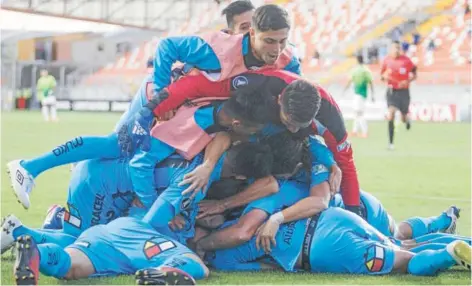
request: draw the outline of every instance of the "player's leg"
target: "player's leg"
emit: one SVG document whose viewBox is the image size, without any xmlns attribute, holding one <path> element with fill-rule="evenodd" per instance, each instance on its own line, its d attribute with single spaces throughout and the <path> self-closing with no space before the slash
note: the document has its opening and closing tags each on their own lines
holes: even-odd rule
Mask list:
<svg viewBox="0 0 472 286">
<path fill-rule="evenodd" d="M 415 238 L 431 233 L 440 232 L 451 233 L 455 233 L 455 231 L 457 220 L 460 216 L 460 209 L 454 206 L 452 206 L 438 216 L 428 217 L 430 218 L 418 217 L 414 217 L 410 218 L 403 222 L 399 223 L 395 234 L 395 238 L 403 240 L 408 239 Z"/>
<path fill-rule="evenodd" d="M 409 112 L 410 98 L 409 89 L 404 89 L 406 90 L 402 90 L 401 99 L 400 97 L 401 103 L 400 101 L 401 105 L 400 107 L 401 117 L 402 121 L 406 124 L 406 129 L 409 130 L 410 130 L 411 126 L 411 121 L 409 116 Z"/>
<path fill-rule="evenodd" d="M 387 102 L 388 110 L 387 117 L 388 125 L 389 145 L 389 149 L 393 149 L 394 147 L 394 140 L 395 124 L 394 119 L 395 121 L 395 114 L 397 109 L 398 103 L 396 102 L 397 100 L 397 96 L 393 90 L 389 88 L 387 91 Z"/>
<path fill-rule="evenodd" d="M 446 245 L 457 240 L 462 241 L 470 245 L 472 244 L 471 238 L 469 237 L 443 233 L 433 233 L 418 237 L 415 239 L 405 240 L 401 241 L 401 245 L 403 249 L 411 249 L 423 246 L 427 248 L 424 249 L 428 249 L 427 246 L 433 244 L 437 244 Z"/>
<path fill-rule="evenodd" d="M 34 229 L 23 225 L 20 220 L 13 215 L 8 215 L 4 220 L 2 224 L 1 237 L 1 253 L 3 253 L 11 247 L 13 246 L 14 242 L 18 237 L 22 236 L 27 235 L 33 239 L 37 244 L 48 243 L 52 243 L 65 247 L 71 244 L 76 240 L 76 236 L 71 235 L 66 233 L 62 230 L 52 230 Z"/>
<path fill-rule="evenodd" d="M 449 243 L 445 249 L 433 250 L 425 250 L 413 255 L 408 260 L 408 257 L 396 259 L 396 270 L 401 273 L 408 273 L 414 275 L 425 276 L 434 275 L 441 271 L 456 265 L 462 266 L 470 271 L 471 257 L 472 247 L 463 241 L 453 241 L 455 242 Z M 396 254 L 403 251 L 397 249 Z M 405 270 L 406 265 L 406 272 L 401 272 Z"/>
<path fill-rule="evenodd" d="M 101 137 L 96 136 L 88 137 L 78 137 L 66 142 L 66 143 L 57 147 L 50 152 L 29 160 L 16 160 L 12 161 L 7 164 L 7 170 L 10 176 L 13 189 L 16 196 L 25 208 L 29 208 L 30 203 L 29 199 L 29 195 L 34 185 L 34 178 L 46 170 L 62 165 L 94 158 L 115 158 L 120 156 L 121 152 L 119 147 L 117 134 L 114 133 L 110 135 Z"/>
<path fill-rule="evenodd" d="M 45 102 L 46 99 L 43 99 L 41 103 L 41 111 L 44 121 L 48 122 L 50 118 L 49 117 L 49 108 L 47 104 Z"/>
<path fill-rule="evenodd" d="M 364 115 L 366 102 L 366 98 L 363 97 L 358 95 L 360 103 L 358 108 L 357 115 L 358 120 L 359 128 L 361 132 L 361 137 L 366 138 L 368 134 L 368 127 L 367 122 Z"/>
<path fill-rule="evenodd" d="M 51 95 L 50 97 L 51 97 L 50 111 L 51 119 L 52 121 L 56 121 L 58 120 L 57 115 L 57 101 L 55 96 Z"/>
</svg>

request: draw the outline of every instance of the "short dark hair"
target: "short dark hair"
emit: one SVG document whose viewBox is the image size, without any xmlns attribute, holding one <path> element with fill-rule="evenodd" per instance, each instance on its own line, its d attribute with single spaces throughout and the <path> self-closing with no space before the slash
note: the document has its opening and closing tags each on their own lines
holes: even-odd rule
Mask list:
<svg viewBox="0 0 472 286">
<path fill-rule="evenodd" d="M 206 199 L 213 200 L 221 200 L 231 196 L 235 195 L 243 190 L 248 186 L 248 182 L 245 180 L 239 180 L 232 178 L 224 178 L 212 183 L 209 188 L 207 192 Z"/>
<path fill-rule="evenodd" d="M 287 28 L 290 29 L 290 22 L 288 12 L 283 8 L 278 5 L 272 4 L 268 4 L 259 7 L 256 9 L 252 18 L 252 27 L 258 31 L 265 32 L 271 30 L 278 30 Z"/>
<path fill-rule="evenodd" d="M 274 159 L 272 167 L 272 175 L 292 173 L 299 163 L 303 163 L 303 167 L 310 168 L 311 164 L 311 157 L 308 151 L 307 138 L 299 138 L 288 131 L 285 131 L 275 135 L 266 137 L 261 140 L 261 144 L 267 144 L 271 149 Z"/>
<path fill-rule="evenodd" d="M 225 9 L 222 10 L 222 15 L 226 17 L 226 21 L 229 28 L 233 27 L 234 23 L 233 21 L 235 16 L 239 15 L 244 13 L 255 9 L 254 5 L 248 0 L 237 0 L 228 5 Z"/>
<path fill-rule="evenodd" d="M 244 125 L 259 125 L 271 122 L 273 109 L 264 107 L 273 105 L 273 96 L 268 96 L 268 90 L 259 91 L 255 89 L 247 88 L 240 88 L 231 92 L 231 96 L 223 105 L 222 110 L 229 115 L 240 120 Z"/>
<path fill-rule="evenodd" d="M 281 96 L 282 109 L 291 119 L 298 123 L 302 123 L 309 122 L 317 114 L 321 104 L 321 97 L 317 88 L 312 84 L 307 81 L 299 79 L 293 82 L 285 88 Z"/>
<path fill-rule="evenodd" d="M 227 156 L 231 163 L 233 173 L 247 177 L 258 179 L 263 177 L 270 176 L 273 162 L 273 156 L 270 147 L 258 143 L 250 142 L 244 142 L 232 147 L 228 151 Z"/>
<path fill-rule="evenodd" d="M 357 61 L 359 64 L 363 64 L 364 62 L 363 56 L 361 55 L 357 55 L 356 57 Z"/>
<path fill-rule="evenodd" d="M 395 44 L 396 45 L 400 45 L 400 41 L 396 40 L 394 41 L 392 41 L 392 45 Z"/>
</svg>

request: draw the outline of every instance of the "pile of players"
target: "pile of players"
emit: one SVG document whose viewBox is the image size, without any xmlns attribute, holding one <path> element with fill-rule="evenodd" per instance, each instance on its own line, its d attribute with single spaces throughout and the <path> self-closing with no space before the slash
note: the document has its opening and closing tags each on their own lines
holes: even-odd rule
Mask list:
<svg viewBox="0 0 472 286">
<path fill-rule="evenodd" d="M 112 133 L 107 136 L 79 136 L 36 158 L 11 161 L 7 166 L 15 195 L 25 208 L 30 208 L 30 197 L 35 179 L 40 173 L 57 166 L 76 162 L 69 185 L 66 207 L 52 206 L 42 229 L 26 227 L 14 214 L 3 218 L 1 248 L 2 253 L 16 244 L 15 280 L 17 284 L 38 284 L 39 272 L 60 279 L 77 279 L 96 276 L 136 274 L 137 284 L 193 284 L 209 275 L 208 267 L 230 271 L 255 271 L 268 269 L 292 272 L 297 271 L 366 274 L 408 273 L 415 275 L 432 275 L 458 264 L 470 270 L 471 238 L 454 235 L 459 209 L 453 206 L 437 216 L 427 218 L 413 217 L 397 225 L 376 198 L 360 189 L 342 116 L 334 100 L 325 89 L 300 78 L 300 64 L 293 48 L 286 42 L 291 25 L 287 12 L 277 5 L 265 5 L 256 9 L 247 1 L 236 1 L 225 9 L 229 30 L 197 36 L 173 37 L 162 39 L 156 51 L 153 74 L 145 78 L 138 93 Z M 171 69 L 177 60 L 185 64 Z"/>
</svg>

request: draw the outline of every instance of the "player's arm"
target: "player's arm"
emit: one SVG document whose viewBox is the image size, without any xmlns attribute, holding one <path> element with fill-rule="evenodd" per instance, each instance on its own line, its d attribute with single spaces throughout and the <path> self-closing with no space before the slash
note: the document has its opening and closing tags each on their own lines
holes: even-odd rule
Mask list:
<svg viewBox="0 0 472 286">
<path fill-rule="evenodd" d="M 316 173 L 312 173 L 312 179 L 309 196 L 301 200 L 289 207 L 270 216 L 268 221 L 260 227 L 257 232 L 256 245 L 257 248 L 262 247 L 268 254 L 271 250 L 271 243 L 275 244 L 275 237 L 281 224 L 287 223 L 293 221 L 310 217 L 328 208 L 330 197 L 330 191 L 328 181 L 329 173 L 326 167 L 322 168 L 316 166 L 320 164 L 315 163 L 313 169 L 320 170 Z"/>
<path fill-rule="evenodd" d="M 181 37 L 169 37 L 161 40 L 156 51 L 154 61 L 154 90 L 156 94 L 165 87 L 169 85 L 171 78 L 171 69 L 173 64 L 178 61 L 192 65 L 204 70 L 217 70 L 221 68 L 217 57 L 210 46 L 201 38 L 197 36 L 183 36 Z"/>
<path fill-rule="evenodd" d="M 409 80 L 410 83 L 415 80 L 417 79 L 417 66 L 416 66 L 412 63 L 410 64 L 412 65 L 411 72 L 411 76 Z"/>
<path fill-rule="evenodd" d="M 380 72 L 381 80 L 384 81 L 388 80 L 388 76 L 386 72 L 387 68 L 386 61 L 385 59 L 382 64 Z"/>
<path fill-rule="evenodd" d="M 211 183 L 210 181 L 210 177 L 218 161 L 225 151 L 228 150 L 231 145 L 231 139 L 230 135 L 226 132 L 218 132 L 213 140 L 206 146 L 205 150 L 204 159 L 203 163 L 193 170 L 185 175 L 183 180 L 178 186 L 184 186 L 189 185 L 182 193 L 183 196 L 191 192 L 198 192 L 201 190 L 206 190 Z"/>
<path fill-rule="evenodd" d="M 372 74 L 369 70 L 368 72 L 368 77 L 369 81 L 368 84 L 370 88 L 371 94 L 371 98 L 373 103 L 375 100 L 375 96 L 373 79 Z"/>
<path fill-rule="evenodd" d="M 279 186 L 276 179 L 272 176 L 262 178 L 258 179 L 244 190 L 234 195 L 219 201 L 215 200 L 211 200 L 203 201 L 199 204 L 200 208 L 200 212 L 196 219 L 205 217 L 210 215 L 219 214 L 232 209 L 246 205 L 255 200 L 277 193 L 279 190 Z"/>
<path fill-rule="evenodd" d="M 178 80 L 159 92 L 157 96 L 153 97 L 147 105 L 149 109 L 153 110 L 154 115 L 158 117 L 161 116 L 167 112 L 175 109 L 183 104 L 186 100 L 190 100 L 202 97 L 230 97 L 230 79 L 218 82 L 213 82 L 209 80 L 201 73 L 195 73 L 197 74 L 188 75 Z"/>
<path fill-rule="evenodd" d="M 159 161 L 163 159 L 159 151 L 161 145 L 163 144 L 158 140 L 152 137 L 150 141 L 151 146 L 149 151 L 138 150 L 129 163 L 129 172 L 134 191 L 145 208 L 150 209 L 156 198 L 154 172 L 155 166 Z"/>
</svg>

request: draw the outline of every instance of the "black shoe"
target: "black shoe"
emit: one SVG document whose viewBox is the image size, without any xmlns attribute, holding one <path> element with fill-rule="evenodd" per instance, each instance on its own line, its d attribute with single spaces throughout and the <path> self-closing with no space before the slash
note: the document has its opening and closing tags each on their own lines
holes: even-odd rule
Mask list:
<svg viewBox="0 0 472 286">
<path fill-rule="evenodd" d="M 16 285 L 38 285 L 39 271 L 39 252 L 35 242 L 30 236 L 26 235 L 17 238 L 16 249 L 16 260 L 14 266 L 14 274 Z"/>
<path fill-rule="evenodd" d="M 164 267 L 152 268 L 143 269 L 136 272 L 135 276 L 137 285 L 196 285 L 196 282 L 192 276 L 181 270 L 172 267 L 168 267 Z"/>
<path fill-rule="evenodd" d="M 406 129 L 409 130 L 411 129 L 411 123 L 412 122 L 408 121 L 406 123 Z"/>
</svg>

